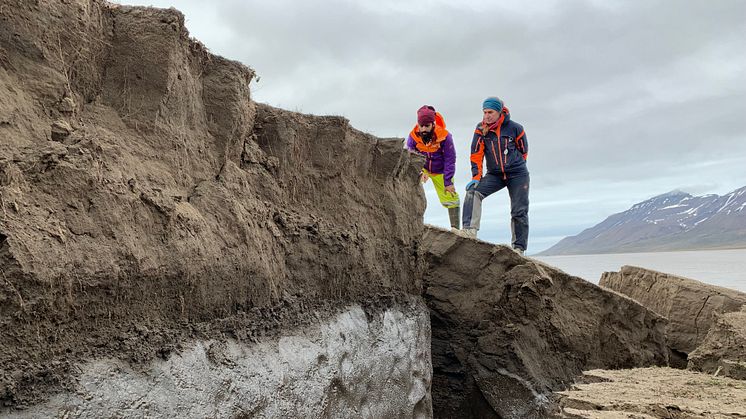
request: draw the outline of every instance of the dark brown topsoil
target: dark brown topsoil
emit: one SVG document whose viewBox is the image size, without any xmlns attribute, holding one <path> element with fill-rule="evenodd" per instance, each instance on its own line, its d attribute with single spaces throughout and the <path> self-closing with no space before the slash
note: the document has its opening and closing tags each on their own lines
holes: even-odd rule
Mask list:
<svg viewBox="0 0 746 419">
<path fill-rule="evenodd" d="M 431 312 L 433 375 L 432 397 L 435 416 L 445 418 L 541 418 L 549 416 L 555 407 L 552 392 L 568 388 L 584 370 L 599 368 L 614 369 L 666 364 L 668 356 L 665 333 L 666 319 L 628 298 L 534 260 L 519 255 L 510 248 L 461 237 L 436 228 L 427 228 L 423 244 L 430 264 L 425 276 L 425 297 Z"/>
<path fill-rule="evenodd" d="M 667 329 L 668 344 L 674 352 L 683 355 L 683 363 L 682 367 L 686 367 L 686 355 L 692 352 L 702 343 L 712 326 L 716 323 L 718 316 L 724 313 L 736 312 L 746 305 L 746 293 L 712 285 L 688 278 L 633 266 L 623 266 L 619 272 L 605 272 L 600 279 L 599 285 L 630 297 L 646 307 L 670 319 Z"/>
<path fill-rule="evenodd" d="M 382 140 L 353 129 L 344 118 L 301 115 L 253 103 L 250 98 L 251 68 L 210 54 L 200 43 L 189 38 L 179 11 L 113 5 L 99 0 L 52 1 L 0 0 L 0 403 L 8 409 L 34 404 L 53 392 L 71 387 L 77 363 L 94 357 L 109 356 L 130 361 L 135 368 L 156 357 L 164 358 L 191 339 L 228 338 L 250 341 L 314 321 L 356 301 L 373 310 L 420 294 L 424 261 L 420 251 L 424 197 L 416 180 L 422 161 L 404 152 L 400 141 Z"/>
</svg>

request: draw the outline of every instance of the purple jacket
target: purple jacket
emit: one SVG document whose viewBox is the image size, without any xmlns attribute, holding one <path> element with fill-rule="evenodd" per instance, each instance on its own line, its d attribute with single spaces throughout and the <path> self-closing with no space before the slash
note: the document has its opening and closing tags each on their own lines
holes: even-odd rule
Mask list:
<svg viewBox="0 0 746 419">
<path fill-rule="evenodd" d="M 417 143 L 412 133 L 408 136 L 406 144 L 408 149 L 426 157 L 426 161 L 424 167 L 428 172 L 435 174 L 443 174 L 445 186 L 453 185 L 453 179 L 455 172 L 456 153 L 452 136 L 449 132 L 444 141 L 441 142 L 438 150 L 433 152 L 424 152 L 417 149 Z"/>
</svg>

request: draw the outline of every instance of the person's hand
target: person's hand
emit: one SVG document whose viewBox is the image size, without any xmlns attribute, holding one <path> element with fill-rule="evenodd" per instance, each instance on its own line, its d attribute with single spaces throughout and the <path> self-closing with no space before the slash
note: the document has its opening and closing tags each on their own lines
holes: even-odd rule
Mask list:
<svg viewBox="0 0 746 419">
<path fill-rule="evenodd" d="M 444 189 L 446 193 L 455 194 L 455 186 L 453 185 L 448 185 L 447 187 L 446 185 Z"/>
<path fill-rule="evenodd" d="M 425 172 L 421 173 L 420 180 L 421 183 L 426 183 L 429 178 L 429 177 Z"/>
<path fill-rule="evenodd" d="M 466 191 L 468 191 L 472 189 L 476 189 L 479 184 L 479 181 L 477 180 L 471 180 L 466 186 Z"/>
</svg>

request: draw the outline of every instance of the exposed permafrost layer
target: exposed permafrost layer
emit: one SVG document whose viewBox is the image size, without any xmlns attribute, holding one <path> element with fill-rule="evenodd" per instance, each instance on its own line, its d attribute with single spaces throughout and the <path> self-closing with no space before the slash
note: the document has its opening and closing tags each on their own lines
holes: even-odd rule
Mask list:
<svg viewBox="0 0 746 419">
<path fill-rule="evenodd" d="M 126 7 L 99 0 L 53 1 L 0 0 L 0 408 L 26 410 L 77 387 L 78 366 L 101 359 L 119 359 L 138 372 L 156 359 L 173 357 L 196 341 L 233 339 L 250 344 L 320 323 L 314 312 L 327 318 L 354 304 L 384 310 L 421 294 L 424 265 L 420 250 L 424 196 L 418 180 L 423 160 L 404 151 L 401 141 L 381 139 L 354 129 L 343 117 L 301 115 L 252 102 L 249 87 L 254 72 L 242 64 L 210 54 L 199 42 L 189 38 L 183 15 L 174 9 Z"/>
<path fill-rule="evenodd" d="M 427 308 L 419 300 L 406 309 L 392 308 L 373 315 L 356 305 L 319 325 L 266 342 L 250 345 L 233 341 L 201 341 L 166 360 L 155 360 L 145 373 L 135 372 L 125 363 L 112 359 L 98 360 L 83 366 L 76 392 L 58 394 L 45 403 L 26 411 L 15 412 L 10 418 L 63 417 L 99 418 L 104 417 L 383 417 L 390 418 L 403 417 L 426 418 L 432 415 L 430 395 L 431 372 L 430 357 L 430 328 Z"/>
</svg>

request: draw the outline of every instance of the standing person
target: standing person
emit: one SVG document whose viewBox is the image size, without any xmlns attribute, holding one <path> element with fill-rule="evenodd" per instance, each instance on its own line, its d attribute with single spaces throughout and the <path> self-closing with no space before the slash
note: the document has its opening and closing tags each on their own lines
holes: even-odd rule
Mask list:
<svg viewBox="0 0 746 419">
<path fill-rule="evenodd" d="M 424 183 L 431 178 L 441 204 L 448 209 L 451 229 L 460 229 L 460 199 L 455 189 L 453 179 L 455 172 L 456 153 L 452 136 L 446 129 L 445 122 L 441 114 L 435 111 L 434 107 L 426 105 L 417 110 L 417 123 L 409 134 L 406 144 L 407 148 L 426 157 L 420 180 Z"/>
<path fill-rule="evenodd" d="M 466 186 L 467 193 L 465 199 L 463 220 L 464 236 L 475 238 L 480 226 L 483 199 L 507 186 L 511 204 L 511 218 L 512 246 L 520 255 L 526 250 L 529 230 L 528 214 L 529 200 L 529 174 L 526 163 L 528 152 L 528 145 L 524 128 L 519 124 L 511 120 L 510 112 L 504 105 L 503 101 L 496 97 L 489 97 L 483 101 L 483 120 L 477 126 L 474 133 L 471 148 L 471 165 L 472 179 Z M 482 165 L 486 159 L 486 171 Z"/>
</svg>

